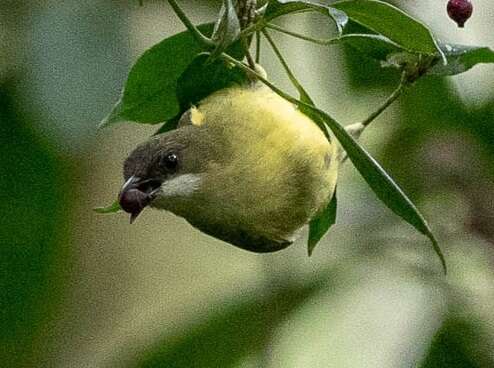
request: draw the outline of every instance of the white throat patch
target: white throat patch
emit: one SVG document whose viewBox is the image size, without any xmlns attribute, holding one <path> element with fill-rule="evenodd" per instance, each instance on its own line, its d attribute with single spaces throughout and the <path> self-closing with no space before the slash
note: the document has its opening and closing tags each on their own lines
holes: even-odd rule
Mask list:
<svg viewBox="0 0 494 368">
<path fill-rule="evenodd" d="M 169 180 L 165 180 L 161 186 L 161 195 L 165 197 L 184 197 L 189 196 L 197 190 L 200 186 L 202 178 L 200 174 L 183 174 Z"/>
</svg>

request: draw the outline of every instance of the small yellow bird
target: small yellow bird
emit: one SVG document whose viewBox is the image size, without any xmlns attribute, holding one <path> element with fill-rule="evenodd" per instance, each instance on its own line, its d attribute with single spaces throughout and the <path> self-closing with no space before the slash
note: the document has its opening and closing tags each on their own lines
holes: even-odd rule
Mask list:
<svg viewBox="0 0 494 368">
<path fill-rule="evenodd" d="M 334 193 L 339 161 L 336 141 L 329 142 L 317 125 L 293 105 L 262 84 L 228 88 L 214 93 L 183 114 L 176 129 L 153 137 L 133 151 L 124 163 L 124 177 L 126 181 L 119 195 L 120 206 L 131 215 L 131 222 L 147 206 L 167 210 L 186 219 L 189 223 L 203 232 L 247 250 L 258 252 L 271 252 L 285 248 L 293 242 L 299 230 L 327 205 Z"/>
</svg>

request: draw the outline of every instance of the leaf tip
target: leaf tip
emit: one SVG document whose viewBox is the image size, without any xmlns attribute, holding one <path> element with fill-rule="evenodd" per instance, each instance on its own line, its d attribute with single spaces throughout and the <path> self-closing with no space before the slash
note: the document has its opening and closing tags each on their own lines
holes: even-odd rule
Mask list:
<svg viewBox="0 0 494 368">
<path fill-rule="evenodd" d="M 108 206 L 102 207 L 97 207 L 93 208 L 93 211 L 99 214 L 110 214 L 117 213 L 121 211 L 121 209 L 120 205 L 118 201 L 115 201 L 115 202 Z"/>
<path fill-rule="evenodd" d="M 446 262 L 444 255 L 440 249 L 436 241 L 436 245 L 437 249 L 436 252 L 438 255 L 440 259 L 444 275 L 446 276 L 448 272 L 448 270 Z"/>
<path fill-rule="evenodd" d="M 123 105 L 121 97 L 114 106 L 109 114 L 104 118 L 100 122 L 97 127 L 97 130 L 100 130 L 108 126 L 124 121 L 122 118 L 121 114 Z"/>
<path fill-rule="evenodd" d="M 432 244 L 433 248 L 435 252 L 439 258 L 441 263 L 444 275 L 447 275 L 447 266 L 445 257 L 436 239 L 430 231 L 426 234 L 430 240 Z"/>
<path fill-rule="evenodd" d="M 317 243 L 314 243 L 309 240 L 308 245 L 307 251 L 308 257 L 311 257 L 315 248 L 315 247 Z"/>
</svg>

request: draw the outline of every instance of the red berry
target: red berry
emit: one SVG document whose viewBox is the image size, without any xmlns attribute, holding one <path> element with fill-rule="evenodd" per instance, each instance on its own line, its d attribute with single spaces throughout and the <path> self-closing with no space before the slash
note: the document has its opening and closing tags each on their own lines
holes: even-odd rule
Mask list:
<svg viewBox="0 0 494 368">
<path fill-rule="evenodd" d="M 468 0 L 450 0 L 447 4 L 447 10 L 449 17 L 457 23 L 459 27 L 463 28 L 465 23 L 470 17 L 472 14 L 473 8 L 472 3 Z"/>
</svg>

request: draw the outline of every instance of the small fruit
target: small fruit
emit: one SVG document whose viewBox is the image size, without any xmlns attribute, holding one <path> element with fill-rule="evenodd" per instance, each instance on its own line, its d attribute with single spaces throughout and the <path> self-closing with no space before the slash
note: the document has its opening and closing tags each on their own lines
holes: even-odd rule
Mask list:
<svg viewBox="0 0 494 368">
<path fill-rule="evenodd" d="M 123 192 L 119 196 L 119 202 L 122 209 L 126 212 L 131 214 L 131 223 L 140 212 L 149 204 L 150 198 L 148 194 L 141 191 L 135 188 L 132 188 L 127 191 Z"/>
<path fill-rule="evenodd" d="M 449 17 L 457 23 L 458 27 L 463 28 L 465 23 L 470 17 L 472 14 L 473 8 L 472 3 L 468 0 L 450 0 L 447 4 L 447 10 Z"/>
</svg>

